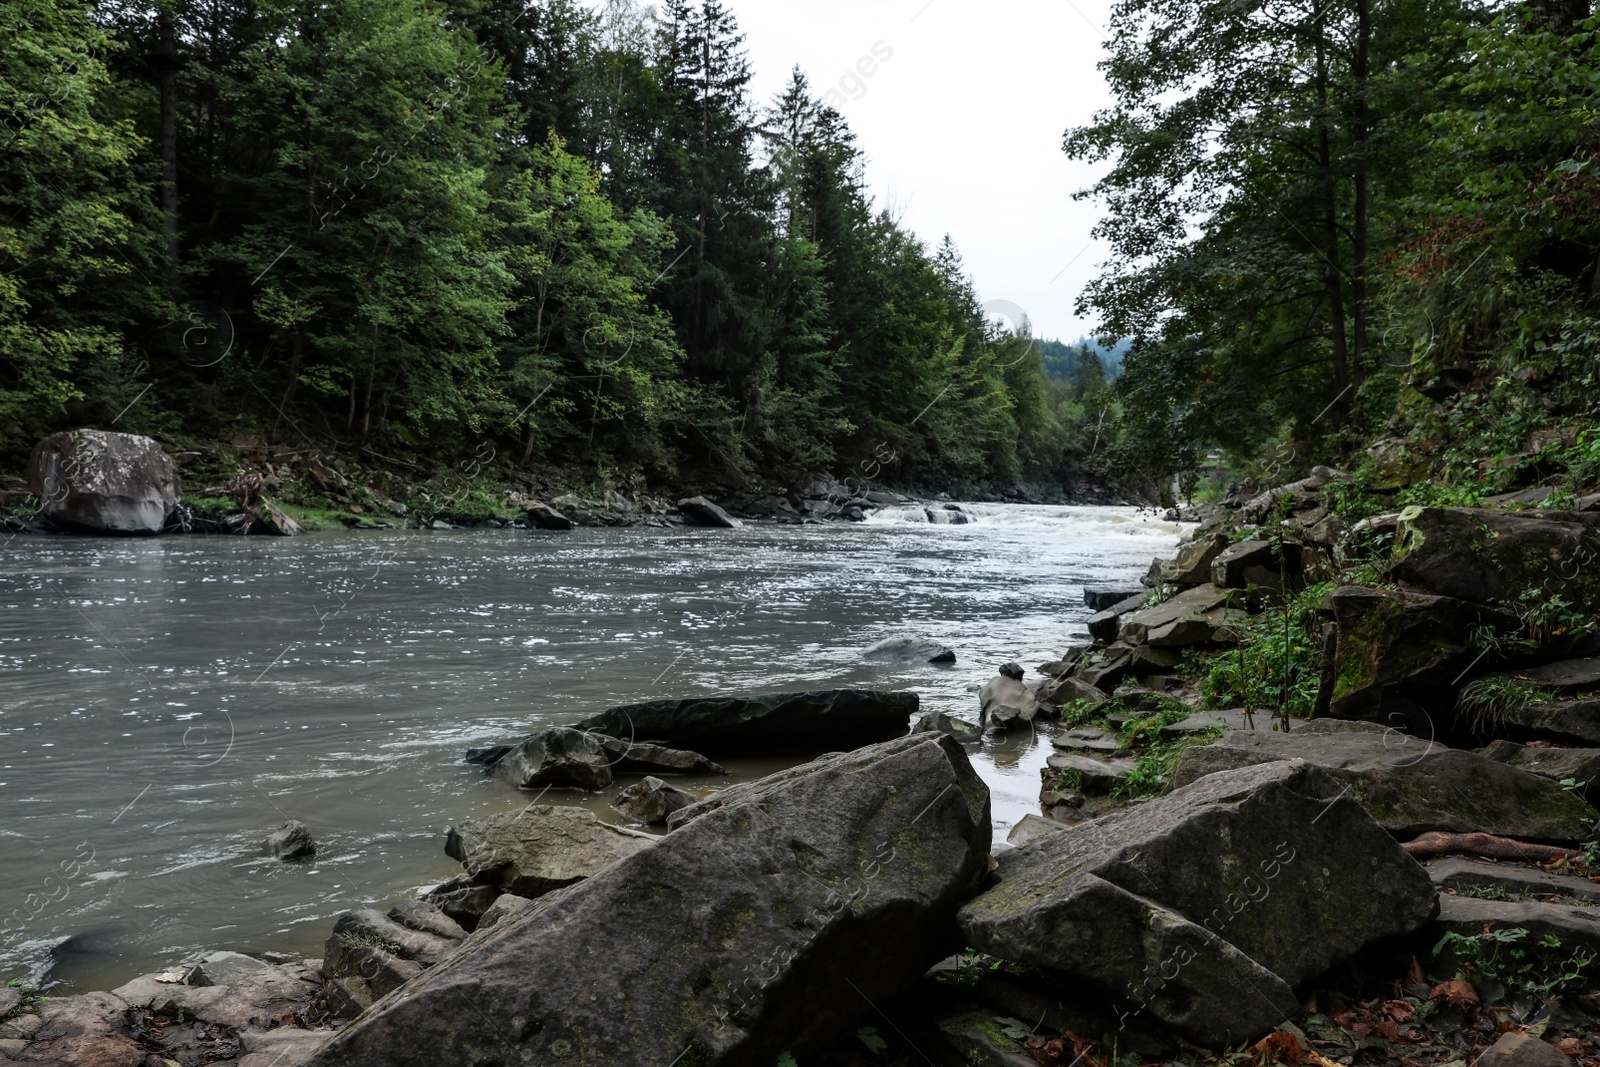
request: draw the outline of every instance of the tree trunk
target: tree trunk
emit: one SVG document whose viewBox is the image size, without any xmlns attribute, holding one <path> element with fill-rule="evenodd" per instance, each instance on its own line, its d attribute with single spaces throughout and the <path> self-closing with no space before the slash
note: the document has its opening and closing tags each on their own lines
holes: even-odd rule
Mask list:
<svg viewBox="0 0 1600 1067">
<path fill-rule="evenodd" d="M 371 428 L 373 407 L 372 397 L 376 372 L 376 364 L 380 327 L 375 323 L 372 328 L 372 333 L 369 357 L 369 371 L 363 401 L 363 421 L 360 442 L 363 446 L 367 443 Z"/>
<path fill-rule="evenodd" d="M 177 175 L 177 120 L 176 79 L 177 61 L 174 20 L 169 2 L 161 8 L 158 18 L 160 53 L 157 64 L 160 72 L 160 151 L 162 162 L 160 201 L 167 228 L 170 261 L 175 267 L 179 258 L 179 209 Z"/>
<path fill-rule="evenodd" d="M 1323 189 L 1323 223 L 1325 247 L 1321 252 L 1324 262 L 1332 347 L 1334 405 L 1343 416 L 1348 414 L 1348 404 L 1345 398 L 1349 385 L 1349 362 L 1345 299 L 1342 270 L 1339 266 L 1338 189 L 1333 166 L 1330 121 L 1329 63 L 1324 16 L 1319 14 L 1315 23 L 1317 124 L 1318 161 Z"/>
<path fill-rule="evenodd" d="M 1353 134 L 1355 144 L 1354 167 L 1354 216 L 1352 222 L 1353 277 L 1352 286 L 1353 335 L 1351 361 L 1352 381 L 1358 389 L 1365 380 L 1368 341 L 1368 268 L 1370 214 L 1370 195 L 1367 156 L 1371 123 L 1367 100 L 1370 74 L 1370 57 L 1372 30 L 1370 0 L 1356 0 L 1357 22 L 1357 39 L 1352 71 L 1355 83 L 1355 100 Z"/>
<path fill-rule="evenodd" d="M 288 380 L 278 413 L 279 420 L 284 419 L 296 389 L 303 348 L 303 329 L 297 326 L 294 330 L 291 343 L 291 357 L 288 373 Z M 272 437 L 276 438 L 279 423 L 275 421 Z"/>
</svg>

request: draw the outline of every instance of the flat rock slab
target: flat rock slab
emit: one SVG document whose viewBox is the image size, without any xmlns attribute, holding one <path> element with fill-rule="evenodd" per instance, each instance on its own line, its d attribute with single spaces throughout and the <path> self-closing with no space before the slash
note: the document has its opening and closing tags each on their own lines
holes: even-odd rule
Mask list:
<svg viewBox="0 0 1600 1067">
<path fill-rule="evenodd" d="M 650 835 L 604 823 L 588 809 L 568 806 L 534 805 L 488 818 L 466 820 L 448 830 L 445 852 L 463 864 L 467 875 L 478 883 L 531 899 L 588 878 L 652 845 L 657 840 Z"/>
<path fill-rule="evenodd" d="M 727 751 L 840 750 L 892 739 L 905 733 L 919 704 L 917 693 L 867 689 L 842 689 L 728 697 L 666 699 L 610 708 L 579 723 L 575 727 L 629 740 L 656 739 L 689 744 L 701 751 Z"/>
<path fill-rule="evenodd" d="M 1009 831 L 1006 842 L 1014 847 L 1020 847 L 1048 835 L 1065 831 L 1069 828 L 1064 824 L 1029 813 L 1025 816 Z"/>
<path fill-rule="evenodd" d="M 1160 798 L 1045 837 L 999 856 L 998 883 L 962 909 L 958 923 L 970 946 L 1007 960 L 1030 964 L 1092 983 L 1200 1045 L 1215 1047 L 1251 1039 L 1298 1012 L 1291 986 L 1356 953 L 1374 939 L 1415 930 L 1433 913 L 1437 893 L 1424 871 L 1327 774 L 1301 760 L 1220 773 Z"/>
<path fill-rule="evenodd" d="M 1104 794 L 1110 792 L 1127 780 L 1135 768 L 1135 761 L 1131 759 L 1100 759 L 1083 754 L 1060 752 L 1047 757 L 1047 770 L 1076 777 L 1076 782 L 1071 787 L 1088 794 Z"/>
<path fill-rule="evenodd" d="M 253 974 L 236 974 L 229 984 L 198 986 L 158 982 L 153 975 L 140 976 L 112 992 L 127 1006 L 173 1016 L 181 1009 L 185 1016 L 223 1025 L 244 1028 L 254 1024 L 264 1024 L 275 1015 L 291 1014 L 317 990 L 294 968 L 268 967 Z"/>
<path fill-rule="evenodd" d="M 1109 586 L 1105 585 L 1085 587 L 1083 597 L 1085 605 L 1095 612 L 1103 611 L 1125 601 L 1143 597 L 1146 591 L 1140 586 L 1131 584 L 1122 586 Z"/>
<path fill-rule="evenodd" d="M 1233 731 L 1209 745 L 1187 748 L 1180 757 L 1173 776 L 1175 785 L 1186 785 L 1218 771 L 1287 759 L 1304 759 L 1338 779 L 1374 818 L 1394 834 L 1412 836 L 1428 831 L 1481 832 L 1527 839 L 1574 843 L 1587 837 L 1588 804 L 1553 782 L 1469 752 L 1390 731 L 1368 729 L 1327 735 L 1304 729 L 1289 734 Z"/>
<path fill-rule="evenodd" d="M 288 1027 L 281 1027 L 270 1031 L 245 1031 L 239 1035 L 239 1045 L 242 1056 L 238 1067 L 302 1067 L 336 1032 L 329 1030 L 305 1030 Z"/>
<path fill-rule="evenodd" d="M 1556 662 L 1518 672 L 1516 676 L 1542 686 L 1563 690 L 1576 690 L 1600 686 L 1600 656 Z"/>
<path fill-rule="evenodd" d="M 1557 782 L 1570 781 L 1589 784 L 1600 791 L 1600 748 L 1559 748 L 1523 746 L 1509 741 L 1501 740 L 1495 742 L 1481 753 L 1488 759 L 1509 765 Z"/>
<path fill-rule="evenodd" d="M 1052 746 L 1059 751 L 1097 753 L 1111 755 L 1123 751 L 1125 747 L 1119 737 L 1107 731 L 1093 727 L 1075 727 L 1063 731 L 1051 739 Z"/>
<path fill-rule="evenodd" d="M 1486 924 L 1492 924 L 1499 929 L 1526 928 L 1530 934 L 1529 941 L 1534 943 L 1550 934 L 1561 941 L 1561 952 L 1569 954 L 1581 948 L 1593 954 L 1600 954 L 1600 908 L 1532 902 L 1486 900 L 1447 894 L 1440 896 L 1440 912 L 1431 925 L 1434 929 L 1430 937 L 1448 931 L 1471 936 L 1480 936 Z"/>
<path fill-rule="evenodd" d="M 949 955 L 954 914 L 984 877 L 990 843 L 989 793 L 958 743 L 941 736 L 921 735 L 822 759 L 746 790 L 743 798 L 697 818 L 650 848 L 471 937 L 461 952 L 378 1004 L 324 1047 L 310 1062 L 315 1067 L 436 1067 L 443 1049 L 454 1063 L 563 1067 L 771 1064 L 786 1050 L 800 1058 L 860 1016 L 865 1002 L 878 1003 L 911 986 L 933 963 Z"/>
<path fill-rule="evenodd" d="M 1450 889 L 1461 895 L 1471 895 L 1470 890 L 1491 887 L 1502 890 L 1509 898 L 1557 896 L 1575 900 L 1600 903 L 1600 885 L 1578 876 L 1553 873 L 1537 868 L 1511 863 L 1497 863 L 1460 856 L 1452 856 L 1431 860 L 1425 865 L 1431 879 L 1441 890 Z"/>
<path fill-rule="evenodd" d="M 1158 732 L 1162 739 L 1171 740 L 1208 732 L 1217 729 L 1273 732 L 1283 730 L 1283 723 L 1269 712 L 1262 710 L 1249 715 L 1241 709 L 1198 712 L 1179 722 L 1162 726 Z M 1290 719 L 1289 725 L 1290 731 L 1303 725 L 1302 720 Z"/>
<path fill-rule="evenodd" d="M 1230 595 L 1230 591 L 1206 584 L 1185 591 L 1156 606 L 1128 613 L 1120 619 L 1117 634 L 1119 640 L 1132 644 L 1143 642 L 1153 634 L 1160 632 L 1178 633 L 1168 628 L 1184 625 L 1196 630 L 1205 630 L 1206 634 L 1189 643 L 1199 643 L 1206 640 L 1216 624 L 1204 614 L 1226 604 Z"/>
<path fill-rule="evenodd" d="M 1508 709 L 1503 713 L 1503 723 L 1545 738 L 1569 740 L 1600 746 L 1600 700 L 1575 700 L 1531 703 Z"/>
<path fill-rule="evenodd" d="M 126 1033 L 125 1020 L 130 1005 L 114 994 L 96 992 L 56 999 L 46 999 L 40 1003 L 37 1027 L 29 1035 L 32 1044 L 20 1056 L 21 1062 L 57 1065 L 61 1067 L 143 1067 L 146 1052 Z"/>
</svg>

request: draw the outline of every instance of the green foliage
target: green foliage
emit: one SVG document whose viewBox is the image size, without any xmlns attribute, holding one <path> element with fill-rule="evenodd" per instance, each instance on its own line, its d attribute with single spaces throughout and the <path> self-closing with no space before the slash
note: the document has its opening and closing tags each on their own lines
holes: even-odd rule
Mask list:
<svg viewBox="0 0 1600 1067">
<path fill-rule="evenodd" d="M 1320 686 L 1323 648 L 1317 608 L 1335 588 L 1331 582 L 1308 586 L 1284 603 L 1249 619 L 1242 642 L 1238 648 L 1215 654 L 1200 689 L 1209 707 L 1237 706 L 1252 709 L 1279 709 L 1294 717 L 1308 718 L 1313 713 Z"/>
<path fill-rule="evenodd" d="M 8 109 L 0 167 L 0 417 L 17 449 L 47 431 L 86 424 L 201 438 L 248 429 L 272 439 L 453 462 L 463 454 L 527 470 L 548 464 L 743 483 L 751 473 L 871 467 L 884 481 L 978 486 L 1055 478 L 1098 451 L 1114 416 L 1090 361 L 1068 382 L 1049 381 L 1027 323 L 990 323 L 950 239 L 932 248 L 872 204 L 855 135 L 800 74 L 768 109 L 751 99 L 743 36 L 721 0 L 670 0 L 659 14 L 629 2 L 593 10 L 575 0 L 441 8 L 421 0 L 365 0 L 68 4 L 46 0 L 1 11 L 0 97 Z M 179 194 L 170 220 L 158 207 L 169 147 Z M 176 141 L 164 140 L 162 113 L 176 116 Z"/>
<path fill-rule="evenodd" d="M 1559 939 L 1549 934 L 1535 942 L 1529 942 L 1530 932 L 1524 928 L 1487 929 L 1478 936 L 1447 932 L 1432 949 L 1436 961 L 1446 950 L 1454 958 L 1458 977 L 1477 982 L 1488 980 L 1498 982 L 1519 999 L 1538 1001 L 1556 995 L 1584 980 L 1592 955 L 1586 952 L 1564 953 Z"/>
<path fill-rule="evenodd" d="M 1468 720 L 1473 731 L 1481 735 L 1486 735 L 1497 731 L 1506 716 L 1530 705 L 1554 700 L 1555 692 L 1525 679 L 1502 675 L 1491 675 L 1468 682 L 1461 690 L 1457 699 L 1457 710 Z"/>
</svg>

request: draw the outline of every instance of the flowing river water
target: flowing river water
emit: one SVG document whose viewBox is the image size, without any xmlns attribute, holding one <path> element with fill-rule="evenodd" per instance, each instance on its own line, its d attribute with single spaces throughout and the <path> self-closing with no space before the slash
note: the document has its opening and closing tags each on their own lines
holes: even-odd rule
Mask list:
<svg viewBox="0 0 1600 1067">
<path fill-rule="evenodd" d="M 76 989 L 106 989 L 211 948 L 319 956 L 336 914 L 354 907 L 391 903 L 460 872 L 441 847 L 449 823 L 518 807 L 533 799 L 460 762 L 465 749 L 571 721 L 608 705 L 659 697 L 856 686 L 915 689 L 924 708 L 977 718 L 976 689 L 1010 659 L 1033 669 L 1085 634 L 1084 585 L 1133 580 L 1177 542 L 1180 527 L 1127 509 L 968 504 L 974 525 L 928 525 L 919 508 L 889 509 L 858 525 L 748 527 L 738 530 L 583 529 L 565 534 L 493 531 L 339 533 L 294 539 L 184 538 L 122 540 L 16 537 L 0 549 L 0 980 L 44 973 Z M 1037 734 L 968 746 L 991 789 L 997 841 L 1036 804 L 1049 737 Z M 957 650 L 955 666 L 867 664 L 859 653 L 881 637 L 928 636 Z M 307 823 L 320 847 L 314 861 L 288 864 L 256 857 L 255 842 L 289 817 Z M 544 802 L 583 803 L 619 823 L 606 804 L 627 778 L 599 798 L 552 792 Z M 783 761 L 723 760 L 738 781 L 781 769 Z M 730 779 L 683 782 L 704 792 Z"/>
</svg>

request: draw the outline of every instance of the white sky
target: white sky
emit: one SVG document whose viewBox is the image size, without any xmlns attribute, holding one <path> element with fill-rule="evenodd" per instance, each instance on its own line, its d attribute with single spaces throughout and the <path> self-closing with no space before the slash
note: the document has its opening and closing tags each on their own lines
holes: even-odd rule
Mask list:
<svg viewBox="0 0 1600 1067">
<path fill-rule="evenodd" d="M 724 0 L 740 22 L 754 71 L 753 98 L 764 105 L 784 86 L 795 63 L 808 74 L 818 95 L 843 83 L 845 102 L 837 104 L 868 157 L 867 177 L 880 207 L 888 205 L 932 248 L 947 231 L 954 238 L 984 301 L 1014 304 L 1031 318 L 1036 336 L 1073 340 L 1094 326 L 1073 313 L 1077 295 L 1105 257 L 1105 249 L 1088 236 L 1098 210 L 1093 202 L 1070 199 L 1102 169 L 1066 159 L 1060 148 L 1063 132 L 1110 102 L 1097 65 L 1111 0 L 760 0 Z M 846 78 L 880 40 L 894 53 L 868 77 Z"/>
</svg>

